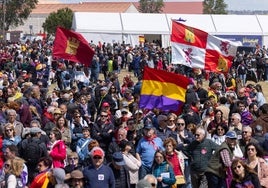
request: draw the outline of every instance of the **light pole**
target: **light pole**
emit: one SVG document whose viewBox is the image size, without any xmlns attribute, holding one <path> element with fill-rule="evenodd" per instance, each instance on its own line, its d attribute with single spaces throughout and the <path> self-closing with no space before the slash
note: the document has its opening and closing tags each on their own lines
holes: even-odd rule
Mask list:
<svg viewBox="0 0 268 188">
<path fill-rule="evenodd" d="M 6 19 L 6 0 L 3 0 L 2 4 L 3 2 L 3 20 L 2 27 L 3 25 L 3 30 L 2 35 L 3 33 L 3 39 L 2 39 L 4 43 L 6 40 L 6 36 L 5 27 L 6 23 L 5 25 Z"/>
</svg>

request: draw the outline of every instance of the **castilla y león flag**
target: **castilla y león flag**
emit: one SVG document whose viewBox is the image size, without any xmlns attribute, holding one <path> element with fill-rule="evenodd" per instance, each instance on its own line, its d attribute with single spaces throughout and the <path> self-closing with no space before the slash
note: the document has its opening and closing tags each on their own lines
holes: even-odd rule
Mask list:
<svg viewBox="0 0 268 188">
<path fill-rule="evenodd" d="M 76 32 L 65 29 L 61 27 L 58 27 L 56 31 L 56 32 L 53 49 L 53 56 L 57 58 L 61 58 L 75 62 L 83 64 L 86 66 L 90 65 L 94 54 L 94 50 L 89 46 L 89 44 L 85 38 L 80 34 Z"/>
<path fill-rule="evenodd" d="M 172 48 L 172 64 L 182 64 L 189 67 L 202 69 L 210 71 L 219 72 L 227 72 L 231 65 L 233 59 L 236 54 L 237 48 L 239 45 L 239 43 L 216 37 L 209 34 L 204 31 L 191 27 L 185 25 L 180 23 L 173 20 L 172 23 L 171 44 Z"/>
</svg>

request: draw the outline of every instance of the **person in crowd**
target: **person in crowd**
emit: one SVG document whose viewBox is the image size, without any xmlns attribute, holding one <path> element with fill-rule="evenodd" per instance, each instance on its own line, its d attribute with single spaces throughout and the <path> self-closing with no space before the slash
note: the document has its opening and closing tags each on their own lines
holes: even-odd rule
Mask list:
<svg viewBox="0 0 268 188">
<path fill-rule="evenodd" d="M 208 92 L 207 90 L 203 88 L 203 84 L 202 80 L 198 80 L 196 83 L 196 92 L 200 100 L 200 103 L 203 104 L 204 104 L 204 103 L 208 98 Z"/>
<path fill-rule="evenodd" d="M 236 132 L 240 140 L 242 137 L 242 128 L 243 126 L 241 122 L 241 115 L 238 113 L 233 113 L 231 116 L 229 127 L 229 130 L 232 130 Z"/>
<path fill-rule="evenodd" d="M 20 155 L 25 161 L 28 168 L 29 176 L 29 182 L 31 182 L 34 178 L 35 174 L 37 174 L 36 168 L 38 161 L 41 157 L 47 157 L 48 155 L 47 149 L 45 143 L 41 142 L 40 138 L 41 134 L 41 129 L 37 127 L 34 127 L 30 129 L 30 137 L 26 139 L 25 138 L 19 146 L 19 151 Z"/>
<path fill-rule="evenodd" d="M 141 179 L 147 174 L 151 172 L 151 168 L 153 163 L 154 158 L 153 158 L 156 151 L 156 150 L 160 149 L 164 150 L 163 143 L 162 139 L 156 136 L 156 131 L 153 125 L 151 124 L 149 124 L 144 127 L 144 135 L 139 141 L 136 148 L 136 153 L 137 159 L 142 161 L 142 165 L 139 170 L 139 179 Z"/>
<path fill-rule="evenodd" d="M 152 187 L 152 188 L 156 188 L 158 183 L 157 178 L 152 174 L 147 174 L 143 179 L 149 182 Z"/>
<path fill-rule="evenodd" d="M 177 144 L 175 140 L 171 137 L 165 139 L 164 144 L 166 156 L 167 161 L 172 165 L 174 171 L 175 179 L 176 177 L 176 182 L 174 185 L 175 188 L 181 187 L 184 183 L 185 185 L 184 168 L 185 168 L 184 161 L 184 156 L 182 152 L 176 150 Z"/>
<path fill-rule="evenodd" d="M 70 147 L 72 151 L 76 151 L 77 144 L 78 140 L 82 138 L 83 136 L 83 127 L 88 127 L 88 125 L 86 121 L 81 117 L 81 113 L 79 111 L 75 111 L 73 114 L 73 117 L 69 122 L 71 133 L 71 143 Z"/>
<path fill-rule="evenodd" d="M 168 125 L 167 120 L 168 122 L 168 119 L 166 115 L 160 115 L 157 117 L 158 127 L 156 130 L 156 133 L 157 137 L 161 138 L 163 142 L 169 135 L 170 135 L 172 131 L 167 127 Z"/>
<path fill-rule="evenodd" d="M 30 123 L 30 128 L 31 128 L 35 127 L 40 128 L 41 132 L 41 134 L 40 138 L 41 142 L 44 142 L 46 146 L 47 144 L 48 146 L 49 140 L 49 138 L 47 134 L 46 135 L 46 131 L 45 133 L 41 128 L 41 126 L 40 121 L 36 120 L 32 120 Z"/>
<path fill-rule="evenodd" d="M 259 125 L 258 124 L 255 128 L 253 136 L 254 139 L 258 141 L 260 147 L 262 147 L 265 140 L 264 134 L 262 128 L 263 127 Z"/>
<path fill-rule="evenodd" d="M 80 104 L 79 102 L 79 108 L 83 119 L 87 121 L 88 125 L 91 121 L 92 120 L 94 120 L 94 117 L 96 112 L 96 108 L 94 103 L 89 102 L 87 96 L 85 95 L 81 95 L 79 99 Z"/>
<path fill-rule="evenodd" d="M 57 118 L 56 121 L 56 128 L 57 128 L 61 131 L 62 139 L 66 145 L 67 146 L 69 147 L 71 143 L 71 131 L 68 125 L 68 123 L 67 119 L 66 119 L 62 116 L 61 116 Z"/>
<path fill-rule="evenodd" d="M 254 94 L 255 92 L 255 96 L 252 100 L 252 101 L 256 101 L 258 107 L 259 107 L 266 103 L 266 100 L 263 93 L 262 88 L 260 84 L 257 84 L 253 89 Z"/>
<path fill-rule="evenodd" d="M 85 184 L 85 188 L 93 188 L 97 187 L 106 188 L 115 188 L 115 178 L 112 169 L 104 164 L 103 165 L 104 159 L 104 151 L 99 147 L 95 147 L 91 150 L 90 155 L 92 158 L 92 165 L 85 167 L 84 171 L 83 169 L 83 174 L 86 182 Z"/>
<path fill-rule="evenodd" d="M 138 175 L 139 169 L 141 165 L 141 161 L 136 158 L 135 156 L 130 153 L 131 148 L 132 150 L 133 145 L 132 143 L 126 140 L 122 140 L 119 145 L 120 148 L 122 153 L 125 164 L 129 172 L 130 182 L 130 188 L 135 188 L 136 184 L 137 184 L 139 179 Z"/>
<path fill-rule="evenodd" d="M 168 114 L 167 119 L 168 117 L 167 124 L 167 128 L 171 130 L 173 133 L 176 129 L 176 125 L 177 115 L 173 113 L 169 113 L 171 114 Z"/>
<path fill-rule="evenodd" d="M 4 165 L 5 179 L 5 186 L 9 188 L 16 187 L 22 187 L 26 185 L 23 181 L 21 177 L 22 171 L 23 173 L 24 164 L 24 160 L 20 158 L 16 157 L 16 158 L 10 160 L 10 159 L 6 161 Z"/>
<path fill-rule="evenodd" d="M 202 127 L 198 127 L 195 133 L 195 137 L 196 139 L 192 142 L 185 148 L 185 152 L 191 157 L 191 177 L 192 187 L 195 188 L 199 187 L 200 185 L 203 186 L 207 186 L 208 183 L 206 178 L 205 173 L 206 170 L 213 153 L 214 152 L 220 147 L 210 139 L 206 139 L 206 132 L 204 128 Z"/>
<path fill-rule="evenodd" d="M 83 171 L 77 170 L 75 170 L 71 172 L 71 180 L 70 187 L 73 188 L 84 188 L 85 183 L 84 180 L 84 176 L 82 172 Z"/>
<path fill-rule="evenodd" d="M 224 125 L 217 125 L 215 132 L 212 137 L 211 140 L 217 144 L 220 145 L 225 141 L 225 134 L 227 133 L 228 129 L 228 127 Z"/>
<path fill-rule="evenodd" d="M 64 159 L 65 161 L 66 155 L 66 146 L 63 140 L 62 141 L 62 136 L 60 130 L 56 129 L 58 128 L 53 128 L 49 136 L 50 138 L 50 144 L 48 147 L 48 152 L 50 157 L 52 158 L 53 162 L 53 168 L 64 168 L 65 164 Z"/>
<path fill-rule="evenodd" d="M 241 122 L 243 125 L 244 126 L 250 125 L 253 121 L 253 117 L 251 113 L 249 112 L 247 108 L 247 104 L 245 103 L 244 102 L 244 101 L 237 101 L 237 105 L 238 109 L 237 107 L 238 112 L 241 116 Z"/>
<path fill-rule="evenodd" d="M 29 188 L 43 187 L 47 187 L 49 182 L 49 177 L 52 164 L 52 159 L 49 157 L 43 157 L 39 159 L 37 167 L 39 173 L 35 177 L 29 186 Z"/>
<path fill-rule="evenodd" d="M 71 172 L 74 170 L 82 170 L 82 166 L 79 163 L 79 158 L 77 153 L 75 152 L 69 152 L 67 155 L 67 163 L 65 167 L 64 168 L 66 174 L 66 178 L 67 180 L 70 179 L 71 175 Z"/>
<path fill-rule="evenodd" d="M 96 97 L 96 106 L 98 111 L 98 115 L 100 113 L 101 109 L 103 103 L 106 102 L 109 104 L 110 108 L 113 111 L 114 110 L 116 105 L 112 98 L 113 97 L 109 94 L 108 93 L 108 87 L 104 86 L 100 88 L 100 93 L 94 97 Z"/>
<path fill-rule="evenodd" d="M 243 187 L 248 187 L 261 188 L 261 186 L 257 175 L 255 171 L 246 165 L 245 162 L 240 159 L 234 159 L 231 166 L 233 177 L 233 179 L 230 185 L 230 188 Z"/>
<path fill-rule="evenodd" d="M 245 150 L 245 154 L 244 154 L 246 161 L 247 165 L 251 168 L 257 173 L 260 183 L 262 187 L 268 187 L 268 165 L 264 159 L 263 160 L 264 154 L 262 150 L 257 144 L 253 143 L 250 143 L 246 145 Z"/>
<path fill-rule="evenodd" d="M 252 128 L 248 126 L 246 126 L 242 128 L 242 139 L 239 140 L 239 144 L 238 142 L 240 148 L 241 148 L 242 153 L 245 153 L 245 146 L 249 143 L 251 142 L 254 143 L 258 144 L 258 141 L 257 140 L 253 138 L 252 134 L 253 134 Z"/>
<path fill-rule="evenodd" d="M 4 153 L 8 145 L 18 145 L 20 143 L 21 139 L 21 137 L 20 136 L 16 136 L 16 134 L 15 130 L 14 125 L 13 125 L 10 123 L 6 123 L 4 126 L 4 137 L 2 145 L 2 150 Z"/>
<path fill-rule="evenodd" d="M 112 156 L 112 162 L 107 165 L 112 169 L 115 179 L 115 188 L 130 188 L 130 179 L 127 167 L 126 168 L 125 162 L 123 156 L 121 152 L 114 152 Z"/>
<path fill-rule="evenodd" d="M 152 186 L 147 180 L 143 179 L 142 179 L 140 180 L 139 180 L 135 188 L 152 188 Z"/>
<path fill-rule="evenodd" d="M 211 133 L 212 138 L 213 136 L 216 132 L 216 128 L 219 124 L 220 125 L 223 127 L 227 127 L 226 121 L 224 120 L 223 116 L 223 112 L 220 110 L 216 109 L 214 112 L 214 118 L 208 125 L 207 130 L 210 135 Z"/>
<path fill-rule="evenodd" d="M 94 124 L 92 128 L 92 138 L 98 141 L 100 145 L 101 148 L 105 151 L 107 151 L 109 145 L 112 140 L 113 135 L 114 131 L 114 126 L 110 120 L 106 111 L 101 111 L 100 115 L 100 119 L 95 123 Z"/>
<path fill-rule="evenodd" d="M 170 188 L 176 181 L 172 165 L 167 161 L 165 152 L 161 150 L 157 150 L 154 155 L 154 159 L 152 167 L 152 173 L 156 178 L 158 183 L 157 184 L 157 188 L 161 188 L 165 187 Z"/>
<path fill-rule="evenodd" d="M 252 114 L 253 118 L 253 123 L 259 116 L 259 108 L 255 102 L 252 102 L 249 106 L 249 112 Z"/>
<path fill-rule="evenodd" d="M 259 107 L 259 116 L 250 126 L 252 127 L 253 131 L 257 125 L 258 125 L 262 126 L 263 132 L 266 133 L 268 132 L 268 103 L 267 103 L 263 104 L 263 105 Z"/>
<path fill-rule="evenodd" d="M 177 145 L 176 149 L 179 151 L 183 151 L 183 148 L 188 146 L 194 139 L 195 141 L 194 135 L 193 133 L 189 131 L 185 128 L 186 126 L 184 119 L 180 118 L 179 117 L 176 121 L 176 132 L 174 132 L 169 136 L 172 137 L 176 141 Z M 185 181 L 186 179 L 185 187 L 189 188 L 191 185 L 190 166 L 190 157 L 186 155 L 184 155 L 184 165 L 185 163 L 184 173 Z"/>
<path fill-rule="evenodd" d="M 208 164 L 208 166 L 205 173 L 208 183 L 208 187 L 226 187 L 229 183 L 231 180 L 232 175 L 231 170 L 231 164 L 234 157 L 234 151 L 237 144 L 237 135 L 235 131 L 228 131 L 225 136 L 225 142 L 224 142 L 220 145 L 219 149 L 215 151 L 215 152 L 212 156 Z"/>
<path fill-rule="evenodd" d="M 216 110 L 220 110 L 222 113 L 222 119 L 224 122 L 228 122 L 229 118 L 230 109 L 227 105 L 228 100 L 225 96 L 221 96 L 223 97 L 220 97 L 219 102 L 219 104 L 216 108 Z M 216 111 L 215 114 L 216 116 Z"/>
<path fill-rule="evenodd" d="M 9 109 L 6 111 L 7 115 L 7 123 L 9 123 L 13 125 L 14 127 L 16 136 L 20 136 L 21 138 L 23 131 L 24 127 L 22 123 L 16 120 L 17 116 L 17 112 L 16 111 L 12 109 Z"/>
<path fill-rule="evenodd" d="M 83 163 L 84 161 L 88 156 L 88 147 L 89 143 L 93 140 L 91 137 L 90 132 L 90 128 L 88 127 L 83 127 L 82 129 L 83 137 L 78 140 L 76 148 L 76 153 L 78 154 L 80 163 L 84 164 Z"/>
<path fill-rule="evenodd" d="M 226 91 L 236 91 L 236 82 L 234 78 L 231 73 L 228 73 L 227 76 L 225 83 L 226 83 Z"/>
</svg>

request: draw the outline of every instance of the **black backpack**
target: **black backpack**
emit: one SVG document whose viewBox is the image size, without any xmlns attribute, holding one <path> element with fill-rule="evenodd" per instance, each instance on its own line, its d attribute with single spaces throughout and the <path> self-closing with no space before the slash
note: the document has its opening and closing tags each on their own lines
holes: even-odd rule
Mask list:
<svg viewBox="0 0 268 188">
<path fill-rule="evenodd" d="M 71 79 L 71 75 L 67 72 L 64 77 L 66 81 L 67 80 L 70 80 Z"/>
<path fill-rule="evenodd" d="M 23 148 L 23 158 L 26 162 L 27 165 L 36 165 L 41 156 L 41 151 L 40 146 L 39 146 L 41 142 L 40 140 L 36 141 L 33 141 L 31 137 L 30 139 L 29 137 L 28 142 L 25 146 L 25 148 Z"/>
</svg>

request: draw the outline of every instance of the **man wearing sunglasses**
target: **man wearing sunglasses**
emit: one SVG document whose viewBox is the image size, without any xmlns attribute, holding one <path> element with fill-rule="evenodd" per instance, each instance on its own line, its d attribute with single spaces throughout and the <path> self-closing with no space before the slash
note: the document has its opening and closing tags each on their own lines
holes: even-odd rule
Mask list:
<svg viewBox="0 0 268 188">
<path fill-rule="evenodd" d="M 83 174 L 85 179 L 85 188 L 93 188 L 97 187 L 102 188 L 115 188 L 115 178 L 113 172 L 111 168 L 103 164 L 104 162 L 104 151 L 99 147 L 95 147 L 91 150 L 90 155 L 92 159 L 92 165 L 91 165 L 87 167 L 83 170 Z"/>
</svg>

